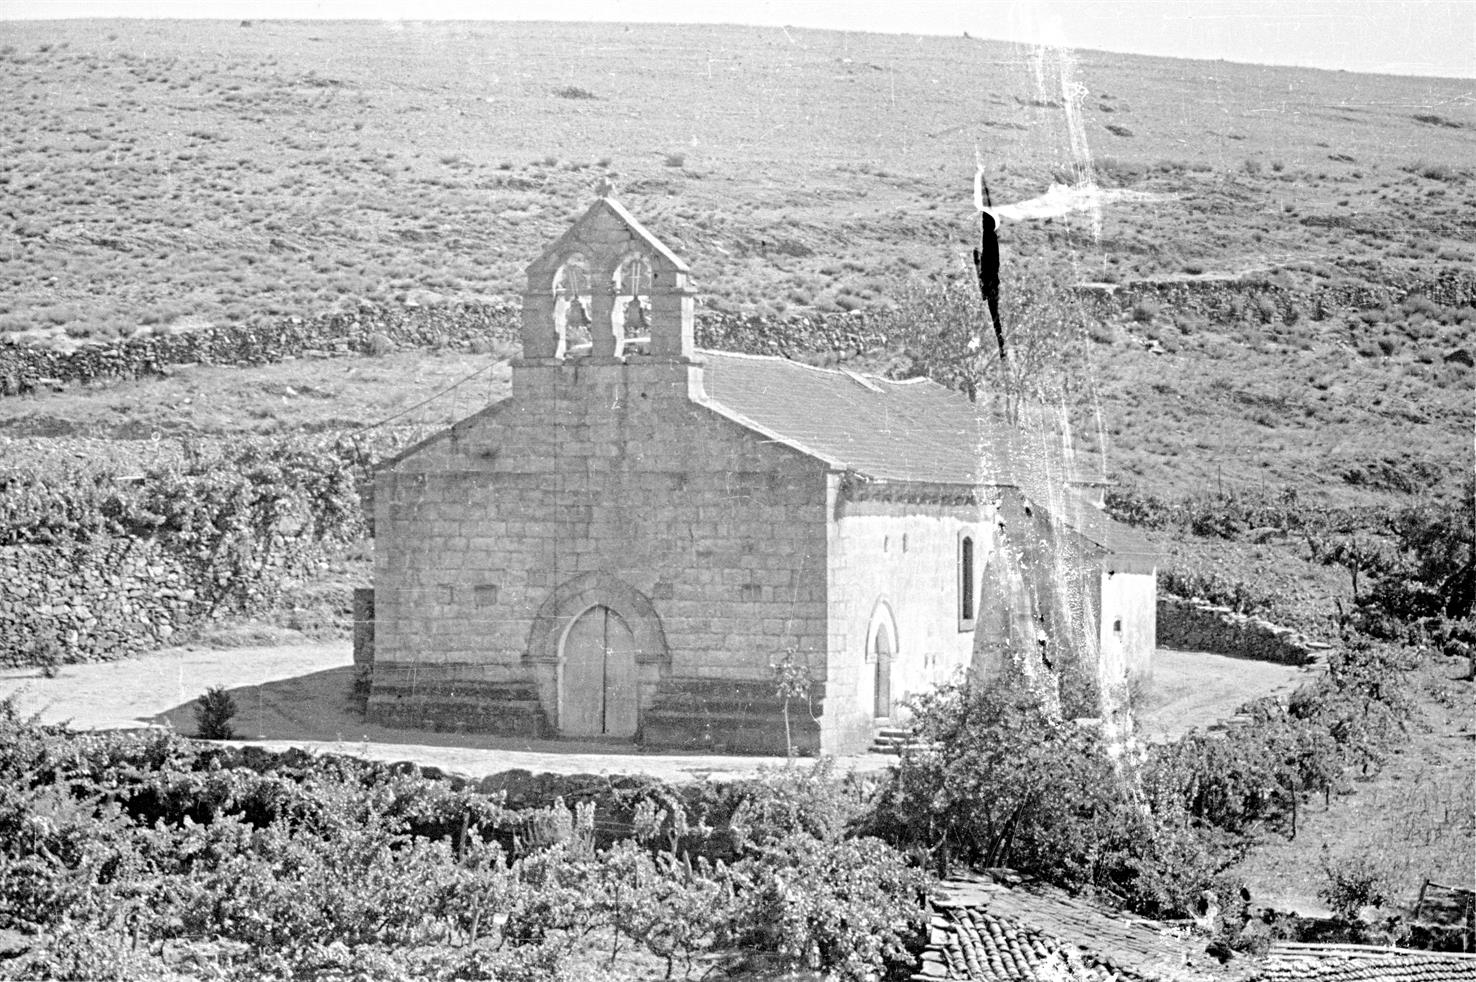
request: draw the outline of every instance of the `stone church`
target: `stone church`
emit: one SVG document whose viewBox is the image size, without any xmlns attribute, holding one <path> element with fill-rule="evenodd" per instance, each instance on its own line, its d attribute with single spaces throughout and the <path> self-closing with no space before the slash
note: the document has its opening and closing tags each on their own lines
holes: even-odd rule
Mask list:
<svg viewBox="0 0 1476 982">
<path fill-rule="evenodd" d="M 1140 538 L 1106 518 L 1065 463 L 1028 452 L 1015 433 L 964 397 L 927 380 L 892 381 L 767 357 L 695 349 L 694 300 L 687 264 L 606 195 L 528 267 L 522 314 L 522 357 L 512 365 L 512 395 L 397 456 L 376 475 L 374 641 L 370 719 L 395 726 L 636 742 L 649 747 L 784 753 L 784 703 L 776 694 L 774 664 L 788 657 L 809 672 L 809 698 L 791 700 L 788 711 L 797 749 L 823 753 L 862 751 L 900 713 L 902 700 L 971 667 L 988 679 L 1012 672 L 1045 677 L 1065 712 L 1101 716 L 1132 673 L 1146 673 L 1154 643 L 1154 555 Z"/>
</svg>

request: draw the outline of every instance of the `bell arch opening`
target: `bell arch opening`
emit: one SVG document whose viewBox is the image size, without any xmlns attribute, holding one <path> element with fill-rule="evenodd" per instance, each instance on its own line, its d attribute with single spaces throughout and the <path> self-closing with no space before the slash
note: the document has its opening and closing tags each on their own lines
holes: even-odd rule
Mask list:
<svg viewBox="0 0 1476 982">
<path fill-rule="evenodd" d="M 616 341 L 617 354 L 623 353 L 626 345 L 637 339 L 642 339 L 649 346 L 651 322 L 651 296 L 654 279 L 651 264 L 643 253 L 636 252 L 625 255 L 616 263 L 612 271 L 610 288 L 614 299 L 611 311 L 611 329 Z"/>
<path fill-rule="evenodd" d="M 591 309 L 593 297 L 592 280 L 587 259 L 580 253 L 574 253 L 565 258 L 553 275 L 552 290 L 554 296 L 552 329 L 555 337 L 554 357 L 563 358 L 570 348 L 590 342 Z"/>
</svg>

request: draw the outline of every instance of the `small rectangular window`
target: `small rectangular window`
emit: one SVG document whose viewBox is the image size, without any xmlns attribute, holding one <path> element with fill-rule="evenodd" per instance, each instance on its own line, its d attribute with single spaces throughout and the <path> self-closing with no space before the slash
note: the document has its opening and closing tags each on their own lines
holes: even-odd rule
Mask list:
<svg viewBox="0 0 1476 982">
<path fill-rule="evenodd" d="M 958 573 L 957 580 L 959 592 L 959 631 L 972 630 L 975 617 L 974 546 L 972 536 L 961 536 L 958 558 Z"/>
</svg>

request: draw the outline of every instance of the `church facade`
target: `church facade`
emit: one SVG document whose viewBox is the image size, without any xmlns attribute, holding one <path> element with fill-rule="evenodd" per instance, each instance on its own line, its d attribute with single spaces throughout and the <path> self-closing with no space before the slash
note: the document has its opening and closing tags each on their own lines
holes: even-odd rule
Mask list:
<svg viewBox="0 0 1476 982">
<path fill-rule="evenodd" d="M 1146 673 L 1153 645 L 1153 551 L 1100 512 L 1063 470 L 1021 478 L 1024 456 L 1007 430 L 965 398 L 926 380 L 889 381 L 767 357 L 696 350 L 690 269 L 612 198 L 602 197 L 528 269 L 520 357 L 512 366 L 512 395 L 387 462 L 376 477 L 375 627 L 370 719 L 390 725 L 576 739 L 637 741 L 649 747 L 784 753 L 786 703 L 776 694 L 775 664 L 798 663 L 809 678 L 809 697 L 789 700 L 789 723 L 798 750 L 829 753 L 859 751 L 901 713 L 904 699 L 971 667 L 988 676 L 1020 669 L 1072 677 L 1070 706 L 1097 707 L 1133 673 Z M 1069 649 L 1079 663 L 1063 674 L 1051 654 Z"/>
</svg>

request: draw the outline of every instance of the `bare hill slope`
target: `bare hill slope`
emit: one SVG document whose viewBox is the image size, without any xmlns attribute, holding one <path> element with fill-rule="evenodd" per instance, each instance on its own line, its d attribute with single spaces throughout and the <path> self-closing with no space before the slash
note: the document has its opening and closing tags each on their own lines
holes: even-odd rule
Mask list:
<svg viewBox="0 0 1476 982">
<path fill-rule="evenodd" d="M 612 175 L 624 202 L 689 258 L 711 305 L 766 314 L 865 308 L 890 302 L 910 280 L 959 276 L 976 232 L 970 185 L 977 155 L 1000 201 L 1032 201 L 1091 166 L 1109 194 L 1101 210 L 1040 215 L 1005 227 L 1004 262 L 1053 268 L 1072 280 L 1176 279 L 1209 282 L 1256 272 L 1297 291 L 1331 283 L 1422 284 L 1476 259 L 1476 110 L 1468 83 L 1078 52 L 1068 55 L 979 40 L 751 28 L 593 25 L 71 21 L 0 24 L 0 132 L 13 150 L 0 161 L 0 331 L 106 336 L 152 325 L 250 321 L 374 301 L 516 293 L 522 266 L 588 202 L 597 176 Z M 1097 336 L 1096 374 L 1113 468 L 1163 488 L 1203 488 L 1207 482 L 1354 486 L 1412 461 L 1441 473 L 1469 466 L 1470 300 L 1312 318 L 1221 323 L 1149 308 Z"/>
<path fill-rule="evenodd" d="M 1467 83 L 1079 52 L 1070 60 L 996 42 L 756 28 L 581 25 L 83 21 L 3 24 L 6 160 L 0 165 L 11 244 L 3 260 L 6 329 L 57 324 L 81 333 L 184 318 L 243 319 L 425 289 L 455 295 L 516 292 L 520 267 L 587 202 L 596 174 L 612 173 L 625 201 L 694 260 L 705 293 L 723 304 L 759 310 L 865 305 L 883 299 L 899 278 L 957 269 L 972 230 L 970 182 L 978 148 L 1001 200 L 1031 199 L 1092 160 L 1103 181 L 1143 192 L 1108 206 L 1096 240 L 1087 216 L 1011 227 L 1006 258 L 1073 262 L 1083 277 L 1234 272 L 1292 262 L 1330 275 L 1381 276 L 1470 260 L 1476 113 Z"/>
</svg>

